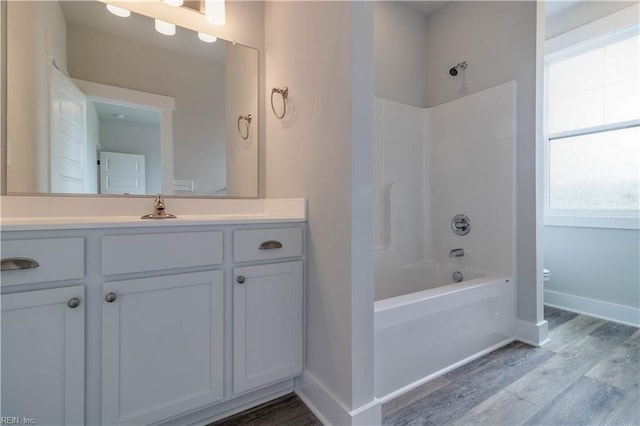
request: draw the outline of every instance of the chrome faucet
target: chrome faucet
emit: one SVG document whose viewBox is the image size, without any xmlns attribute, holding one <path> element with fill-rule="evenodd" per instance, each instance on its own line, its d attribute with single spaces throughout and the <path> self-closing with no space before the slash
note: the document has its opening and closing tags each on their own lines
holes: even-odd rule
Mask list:
<svg viewBox="0 0 640 426">
<path fill-rule="evenodd" d="M 463 257 L 464 255 L 464 249 L 460 248 L 455 248 L 457 249 L 451 249 L 449 253 L 449 257 Z"/>
<path fill-rule="evenodd" d="M 158 194 L 155 199 L 154 204 L 154 213 L 148 214 L 141 217 L 141 219 L 159 219 L 176 218 L 176 216 L 165 212 L 165 204 L 164 199 L 161 194 Z"/>
</svg>

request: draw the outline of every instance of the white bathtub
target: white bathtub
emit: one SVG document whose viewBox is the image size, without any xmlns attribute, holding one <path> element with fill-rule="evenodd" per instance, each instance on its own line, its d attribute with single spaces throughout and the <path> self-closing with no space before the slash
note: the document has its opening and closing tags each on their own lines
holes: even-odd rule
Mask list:
<svg viewBox="0 0 640 426">
<path fill-rule="evenodd" d="M 510 277 L 470 270 L 453 265 L 424 263 L 392 269 L 376 280 L 375 325 L 375 396 L 384 402 L 454 368 L 513 340 L 514 330 L 514 287 Z M 456 269 L 464 274 L 464 281 L 455 284 L 451 276 Z"/>
</svg>

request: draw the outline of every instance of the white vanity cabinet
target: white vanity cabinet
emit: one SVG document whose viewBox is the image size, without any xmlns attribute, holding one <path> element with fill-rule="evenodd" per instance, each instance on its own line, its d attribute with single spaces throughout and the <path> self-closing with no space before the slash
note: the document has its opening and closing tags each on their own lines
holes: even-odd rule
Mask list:
<svg viewBox="0 0 640 426">
<path fill-rule="evenodd" d="M 199 223 L 195 225 L 165 221 L 107 225 L 95 227 L 85 224 L 38 226 L 33 229 L 2 230 L 2 257 L 33 258 L 40 265 L 35 269 L 2 271 L 2 415 L 32 418 L 39 424 L 101 424 L 105 425 L 144 424 L 204 424 L 291 392 L 303 367 L 303 220 L 272 223 L 238 221 L 231 223 Z M 12 260 L 8 267 L 23 267 L 23 261 Z"/>
<path fill-rule="evenodd" d="M 84 381 L 85 317 L 84 286 L 72 286 L 59 288 L 11 293 L 2 296 L 2 339 L 2 417 L 18 417 L 20 424 L 26 424 L 31 420 L 36 424 L 67 425 L 84 425 Z"/>
</svg>

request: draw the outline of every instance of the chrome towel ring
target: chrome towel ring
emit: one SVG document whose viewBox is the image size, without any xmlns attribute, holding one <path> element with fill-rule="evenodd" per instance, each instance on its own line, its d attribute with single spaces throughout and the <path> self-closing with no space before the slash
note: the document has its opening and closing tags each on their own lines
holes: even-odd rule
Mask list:
<svg viewBox="0 0 640 426">
<path fill-rule="evenodd" d="M 252 121 L 252 116 L 253 115 L 249 114 L 245 116 L 240 115 L 238 118 L 237 123 L 238 133 L 239 131 L 240 136 L 243 140 L 247 140 L 249 138 L 250 126 L 250 125 Z M 243 134 L 243 132 L 241 128 L 241 121 L 245 121 L 246 123 L 245 127 L 246 129 L 246 134 Z"/>
<path fill-rule="evenodd" d="M 283 119 L 286 114 L 287 104 L 286 100 L 288 96 L 288 87 L 278 88 L 273 87 L 271 95 L 271 104 L 272 110 L 277 119 Z M 274 94 L 279 93 L 282 97 L 283 109 L 282 114 L 277 114 L 274 104 Z"/>
</svg>

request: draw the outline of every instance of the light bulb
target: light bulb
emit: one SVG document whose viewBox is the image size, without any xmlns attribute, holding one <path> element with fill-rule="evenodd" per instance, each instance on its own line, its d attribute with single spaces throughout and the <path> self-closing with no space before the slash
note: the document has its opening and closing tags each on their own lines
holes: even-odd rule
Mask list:
<svg viewBox="0 0 640 426">
<path fill-rule="evenodd" d="M 131 13 L 130 11 L 107 3 L 106 7 L 108 11 L 115 15 L 119 17 L 129 17 Z"/>
<path fill-rule="evenodd" d="M 213 43 L 217 41 L 217 37 L 205 33 L 199 32 L 198 33 L 198 38 L 202 41 L 208 43 Z"/>
<path fill-rule="evenodd" d="M 156 31 L 162 34 L 170 36 L 175 35 L 176 31 L 176 28 L 175 24 L 174 24 L 164 21 L 157 19 L 155 19 L 155 27 Z"/>
<path fill-rule="evenodd" d="M 163 0 L 164 3 L 170 6 L 178 7 L 183 5 L 183 0 Z"/>
<path fill-rule="evenodd" d="M 220 26 L 225 24 L 225 4 L 224 0 L 205 0 L 205 12 L 206 20 L 210 23 L 214 25 Z"/>
</svg>

